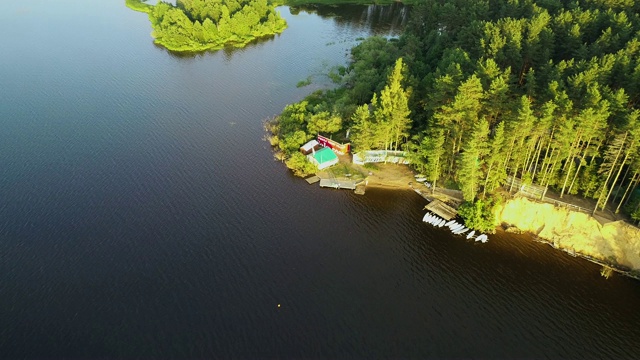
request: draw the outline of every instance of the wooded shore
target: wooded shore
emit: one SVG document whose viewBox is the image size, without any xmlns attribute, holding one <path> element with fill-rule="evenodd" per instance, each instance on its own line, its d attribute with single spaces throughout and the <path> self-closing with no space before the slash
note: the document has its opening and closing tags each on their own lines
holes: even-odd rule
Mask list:
<svg viewBox="0 0 640 360">
<path fill-rule="evenodd" d="M 611 269 L 617 272 L 640 280 L 640 229 L 624 221 L 605 221 L 585 213 L 549 203 L 532 200 L 521 196 L 517 196 L 507 200 L 495 209 L 495 215 L 499 226 L 515 232 L 529 233 L 535 241 L 548 244 L 573 256 L 577 256 Z M 412 185 L 425 187 L 415 182 L 414 172 L 407 165 L 387 164 L 378 164 L 377 169 L 369 171 L 367 187 L 372 187 L 393 190 L 412 190 Z M 455 196 L 456 191 L 443 189 L 447 194 L 442 200 L 455 203 L 463 201 Z"/>
</svg>

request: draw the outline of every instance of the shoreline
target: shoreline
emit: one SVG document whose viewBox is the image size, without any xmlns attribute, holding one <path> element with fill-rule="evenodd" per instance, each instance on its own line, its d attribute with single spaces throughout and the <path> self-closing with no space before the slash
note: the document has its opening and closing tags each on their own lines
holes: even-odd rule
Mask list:
<svg viewBox="0 0 640 360">
<path fill-rule="evenodd" d="M 640 281 L 640 230 L 632 225 L 622 221 L 618 221 L 602 225 L 591 215 L 520 197 L 515 197 L 507 200 L 495 213 L 500 225 L 496 227 L 516 232 L 529 234 L 534 241 L 549 245 L 572 256 L 581 258 L 603 267 L 602 275 L 606 277 L 605 270 L 609 270 Z M 426 186 L 416 182 L 413 171 L 408 165 L 376 163 L 374 169 L 351 164 L 352 168 L 365 174 L 366 188 L 389 190 L 413 191 L 422 196 L 419 191 L 427 190 Z M 450 202 L 462 201 L 448 194 L 438 192 L 435 197 L 442 197 Z M 319 178 L 331 178 L 327 170 L 318 173 Z M 628 238 L 638 238 L 637 243 L 628 241 Z M 442 189 L 448 193 L 452 190 Z"/>
</svg>

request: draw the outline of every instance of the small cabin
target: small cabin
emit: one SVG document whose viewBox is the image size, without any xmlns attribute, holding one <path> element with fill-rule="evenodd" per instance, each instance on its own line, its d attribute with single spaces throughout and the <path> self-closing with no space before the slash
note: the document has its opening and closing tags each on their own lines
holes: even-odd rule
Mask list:
<svg viewBox="0 0 640 360">
<path fill-rule="evenodd" d="M 302 146 L 300 148 L 300 152 L 305 155 L 309 155 L 310 154 L 314 151 L 320 150 L 321 148 L 320 144 L 315 139 L 308 142 Z"/>
<path fill-rule="evenodd" d="M 329 148 L 324 147 L 317 151 L 313 151 L 312 154 L 307 155 L 309 161 L 313 163 L 317 166 L 319 170 L 321 170 L 336 164 L 339 162 L 337 155 Z"/>
</svg>

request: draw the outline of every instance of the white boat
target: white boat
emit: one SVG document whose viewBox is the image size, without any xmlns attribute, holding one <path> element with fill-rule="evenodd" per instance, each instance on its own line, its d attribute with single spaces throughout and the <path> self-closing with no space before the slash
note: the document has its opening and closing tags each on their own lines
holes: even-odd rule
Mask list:
<svg viewBox="0 0 640 360">
<path fill-rule="evenodd" d="M 435 225 L 439 227 L 440 227 L 444 224 L 444 220 L 442 219 L 440 219 Z"/>
<path fill-rule="evenodd" d="M 443 219 L 439 225 L 439 227 L 444 227 L 446 223 L 446 220 Z"/>
<path fill-rule="evenodd" d="M 422 221 L 425 222 L 427 222 L 428 221 L 429 213 L 426 213 L 423 217 Z"/>
<path fill-rule="evenodd" d="M 458 223 L 454 221 L 454 222 L 448 225 L 449 228 L 452 229 L 459 225 L 462 225 Z"/>
<path fill-rule="evenodd" d="M 483 243 L 486 243 L 488 241 L 488 237 L 486 235 L 482 234 L 477 237 L 476 237 L 475 241 L 479 241 Z"/>
<path fill-rule="evenodd" d="M 454 234 L 460 234 L 465 232 L 469 230 L 468 228 L 464 227 L 460 229 L 459 229 L 454 232 Z"/>
<path fill-rule="evenodd" d="M 455 231 L 460 229 L 464 227 L 464 225 L 460 224 L 457 225 L 451 228 L 452 231 Z"/>
<path fill-rule="evenodd" d="M 438 225 L 442 219 L 438 218 L 440 217 L 435 216 L 434 219 L 433 225 L 435 226 L 439 226 Z"/>
<path fill-rule="evenodd" d="M 466 238 L 469 239 L 470 239 L 474 236 L 475 232 L 475 230 L 472 231 L 468 234 Z"/>
<path fill-rule="evenodd" d="M 456 221 L 453 220 L 448 221 L 446 224 L 445 222 L 445 226 L 449 226 L 454 222 Z"/>
<path fill-rule="evenodd" d="M 430 218 L 429 223 L 433 225 L 435 222 L 437 217 L 433 215 L 431 215 Z"/>
<path fill-rule="evenodd" d="M 416 178 L 416 181 L 421 183 L 427 180 L 425 177 L 420 177 Z"/>
</svg>

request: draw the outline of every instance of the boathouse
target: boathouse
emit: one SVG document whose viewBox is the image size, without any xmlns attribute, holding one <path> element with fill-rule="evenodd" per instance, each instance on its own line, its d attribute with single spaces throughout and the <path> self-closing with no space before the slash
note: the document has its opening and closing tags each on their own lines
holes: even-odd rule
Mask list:
<svg viewBox="0 0 640 360">
<path fill-rule="evenodd" d="M 321 148 L 320 144 L 315 139 L 308 142 L 302 146 L 300 148 L 300 152 L 305 155 L 309 155 L 310 154 L 314 151 L 320 150 Z"/>
<path fill-rule="evenodd" d="M 339 160 L 336 154 L 329 148 L 325 147 L 317 151 L 313 151 L 312 154 L 306 155 L 309 161 L 315 164 L 318 168 L 320 170 L 324 169 L 333 165 L 337 164 Z"/>
</svg>

